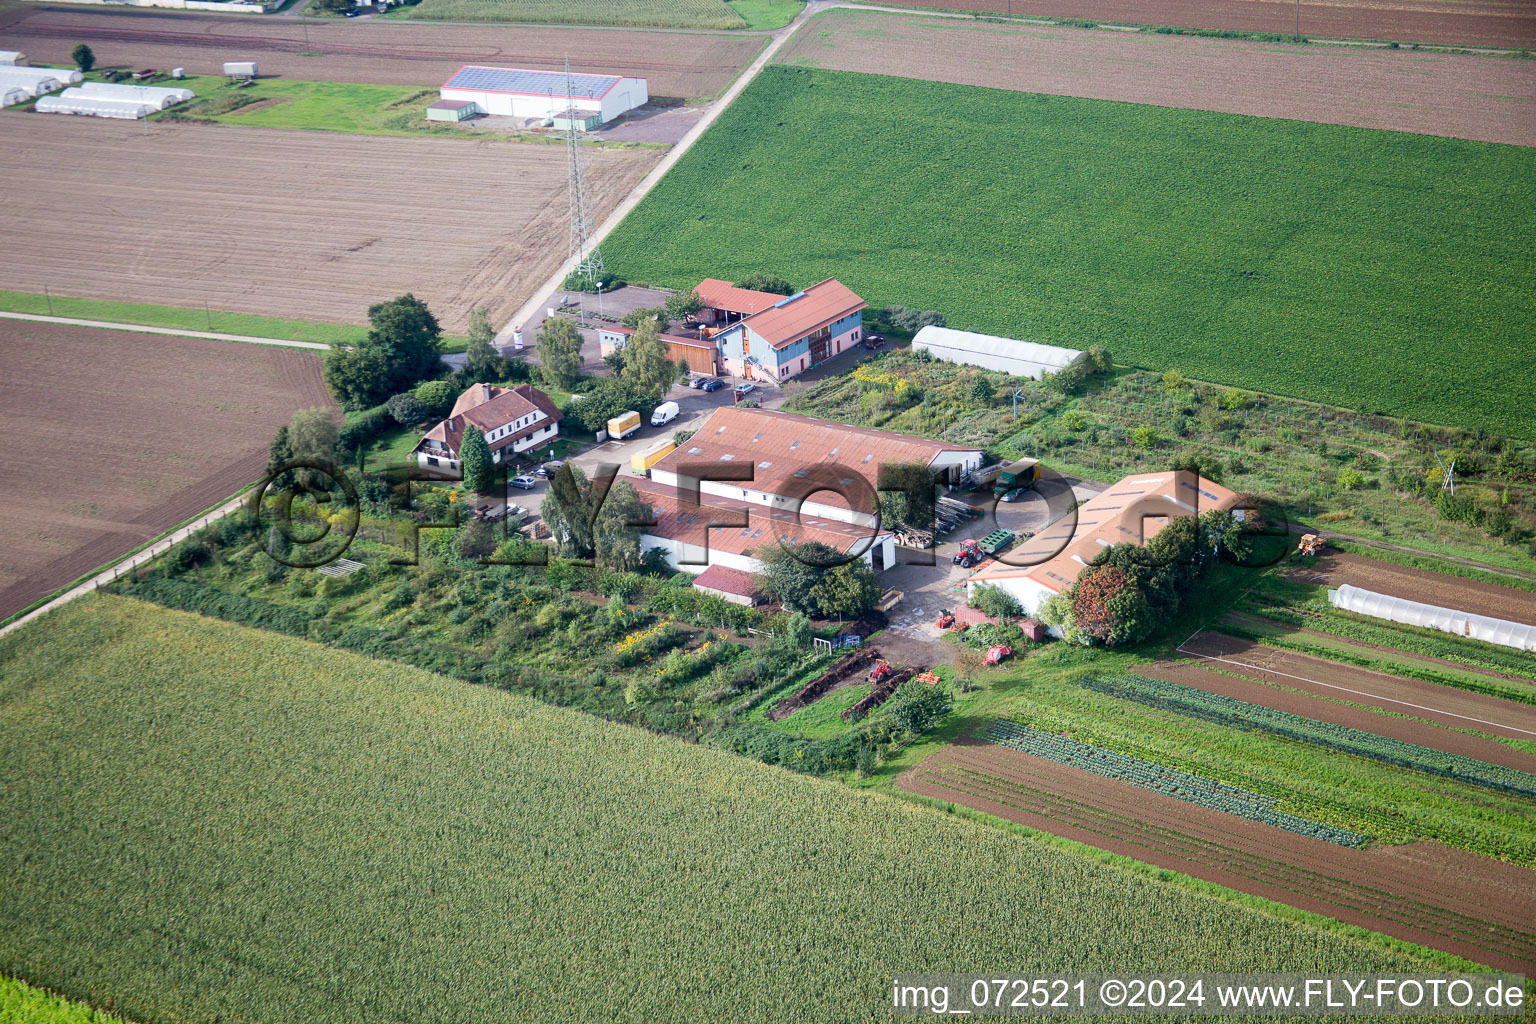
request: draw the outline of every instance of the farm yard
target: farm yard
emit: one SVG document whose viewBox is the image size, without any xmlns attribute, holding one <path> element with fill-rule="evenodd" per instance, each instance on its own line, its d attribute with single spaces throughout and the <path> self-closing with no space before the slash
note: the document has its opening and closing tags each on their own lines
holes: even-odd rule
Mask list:
<svg viewBox="0 0 1536 1024">
<path fill-rule="evenodd" d="M 1527 437 L 1535 430 L 1519 383 L 1536 358 L 1521 340 L 1536 299 L 1515 267 L 1531 263 L 1536 229 L 1536 150 L 1302 122 L 1001 91 L 839 72 L 769 66 L 604 243 L 610 268 L 629 280 L 682 288 L 697 283 L 700 262 L 727 280 L 765 267 L 800 282 L 836 276 L 876 308 L 891 303 L 946 313 L 952 326 L 1078 348 L 1104 344 L 1122 362 L 1262 391 Z M 804 174 L 805 153 L 816 153 L 817 174 Z"/>
<path fill-rule="evenodd" d="M 0 419 L 7 439 L 0 461 L 10 485 L 0 498 L 0 530 L 9 540 L 0 579 L 0 620 L 240 490 L 261 474 L 272 433 L 297 409 L 330 404 L 315 352 L 0 319 Z"/>
<path fill-rule="evenodd" d="M 79 119 L 16 114 L 9 117 L 0 169 L 28 180 L 30 203 L 8 205 L 0 224 L 10 243 L 0 261 L 0 287 L 40 293 L 46 287 L 64 294 L 246 312 L 360 323 L 373 301 L 410 291 L 426 301 L 450 333 L 463 330 L 471 307 L 484 302 L 498 316 L 508 315 L 565 256 L 566 156 L 560 146 L 393 138 L 273 129 L 156 123 L 151 129 Z M 587 163 L 595 216 L 600 218 L 654 164 L 656 149 L 604 149 L 591 152 Z M 98 156 L 109 145 L 118 166 L 131 163 L 135 173 L 124 177 Z"/>
<path fill-rule="evenodd" d="M 1536 44 L 1536 15 L 1520 0 L 1468 0 L 1451 4 L 1428 0 L 1407 0 L 1386 6 L 1366 0 L 1339 0 L 1333 3 L 1310 0 L 1299 5 L 1300 29 L 1303 36 L 1528 49 Z M 1128 0 L 943 0 L 901 0 L 888 4 L 881 5 L 1098 21 L 1108 23 L 1166 26 L 1224 32 L 1261 33 L 1290 37 L 1297 27 L 1297 5 L 1281 0 Z"/>
<path fill-rule="evenodd" d="M 0 970 L 135 1019 L 412 1020 L 548 1019 L 769 1020 L 817 1018 L 834 986 L 855 1016 L 873 1016 L 885 1003 L 889 972 L 914 962 L 949 971 L 1002 960 L 1092 970 L 1154 970 L 1174 959 L 1214 971 L 1424 972 L 1436 962 L 1152 880 L 937 811 L 779 771 L 511 694 L 123 598 L 86 597 L 0 640 L 0 767 L 8 842 L 0 850 Z M 1461 903 L 1482 902 L 1501 885 L 1498 867 Z M 529 916 L 565 922 L 560 929 L 529 929 Z M 743 970 L 760 998 L 738 1000 Z"/>
<path fill-rule="evenodd" d="M 840 8 L 824 12 L 807 22 L 773 59 L 778 63 L 1040 93 L 1385 129 L 1528 146 L 1536 145 L 1536 62 L 1473 55 L 1396 50 L 1285 45 L 1210 38 L 959 21 Z"/>
<path fill-rule="evenodd" d="M 215 14 L 127 9 L 64 8 L 27 3 L 0 7 L 0 44 L 27 51 L 35 62 L 65 64 L 75 43 L 84 41 L 93 47 L 100 67 L 184 67 L 192 74 L 218 74 L 224 60 L 256 59 L 264 76 L 435 88 L 466 63 L 495 64 L 542 70 L 560 70 L 568 53 L 576 71 L 645 77 L 652 96 L 699 99 L 718 95 L 765 44 L 761 36 L 624 31 L 595 28 L 469 26 L 412 22 L 311 19 L 306 26 L 293 19 L 231 19 Z"/>
</svg>

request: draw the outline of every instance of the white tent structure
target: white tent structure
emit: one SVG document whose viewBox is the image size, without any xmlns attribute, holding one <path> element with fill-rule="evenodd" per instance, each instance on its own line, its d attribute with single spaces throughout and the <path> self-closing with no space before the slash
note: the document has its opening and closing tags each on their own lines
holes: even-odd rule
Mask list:
<svg viewBox="0 0 1536 1024">
<path fill-rule="evenodd" d="M 927 350 L 934 358 L 942 361 L 971 365 L 1037 380 L 1047 373 L 1058 373 L 1083 354 L 1078 350 L 1035 343 L 936 326 L 925 326 L 918 331 L 913 340 L 912 350 Z"/>
<path fill-rule="evenodd" d="M 1435 629 L 1480 641 L 1536 653 L 1536 626 L 1432 605 L 1361 589 L 1347 584 L 1328 592 L 1330 604 L 1343 610 L 1413 626 Z"/>
<path fill-rule="evenodd" d="M 26 90 L 20 87 L 0 85 L 0 107 L 6 107 L 21 103 L 31 98 Z"/>
<path fill-rule="evenodd" d="M 25 66 L 28 62 L 26 55 L 19 51 L 14 51 L 0 50 L 0 65 L 11 66 Z"/>
<path fill-rule="evenodd" d="M 53 69 L 24 67 L 0 66 L 0 90 L 22 89 L 27 92 L 28 98 L 43 95 L 61 88 L 66 84 L 65 76 L 70 73 Z"/>
<path fill-rule="evenodd" d="M 38 99 L 35 109 L 40 112 L 128 119 L 140 119 L 155 111 L 156 107 L 146 103 L 107 99 L 80 93 L 78 89 L 70 89 L 57 96 L 45 96 Z"/>
<path fill-rule="evenodd" d="M 194 98 L 194 93 L 189 89 L 92 82 L 88 82 L 68 92 L 82 94 L 105 99 L 152 104 L 157 109 L 165 109 L 171 106 Z"/>
</svg>

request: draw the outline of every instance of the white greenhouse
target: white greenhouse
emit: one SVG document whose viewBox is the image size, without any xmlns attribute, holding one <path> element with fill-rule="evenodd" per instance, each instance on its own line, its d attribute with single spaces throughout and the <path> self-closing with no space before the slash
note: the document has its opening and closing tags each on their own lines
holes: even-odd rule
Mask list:
<svg viewBox="0 0 1536 1024">
<path fill-rule="evenodd" d="M 1328 592 L 1330 604 L 1346 611 L 1418 627 L 1435 629 L 1488 643 L 1536 652 L 1536 626 L 1432 605 L 1361 589 L 1347 584 Z"/>
<path fill-rule="evenodd" d="M 935 359 L 1003 372 L 1015 377 L 1025 377 L 1039 381 L 1045 373 L 1058 373 L 1083 354 L 1078 350 L 1035 343 L 936 326 L 925 326 L 918 331 L 913 340 L 912 350 L 927 350 Z"/>
<path fill-rule="evenodd" d="M 0 107 L 7 107 L 24 102 L 31 98 L 26 89 L 13 86 L 0 85 Z"/>
<path fill-rule="evenodd" d="M 155 107 L 147 103 L 108 99 L 82 94 L 72 89 L 58 96 L 45 96 L 37 100 L 35 109 L 39 112 L 128 119 L 141 119 L 155 111 Z"/>
<path fill-rule="evenodd" d="M 62 88 L 65 83 L 62 77 L 67 73 L 50 69 L 41 69 L 0 66 L 0 88 L 8 92 L 12 89 L 23 89 L 29 98 L 42 95 Z"/>
<path fill-rule="evenodd" d="M 0 65 L 9 66 L 25 66 L 28 62 L 26 55 L 19 51 L 6 51 L 0 50 Z"/>
<path fill-rule="evenodd" d="M 77 89 L 69 91 L 106 99 L 151 104 L 157 109 L 165 109 L 171 106 L 194 98 L 193 92 L 189 89 L 91 82 L 83 84 Z"/>
</svg>

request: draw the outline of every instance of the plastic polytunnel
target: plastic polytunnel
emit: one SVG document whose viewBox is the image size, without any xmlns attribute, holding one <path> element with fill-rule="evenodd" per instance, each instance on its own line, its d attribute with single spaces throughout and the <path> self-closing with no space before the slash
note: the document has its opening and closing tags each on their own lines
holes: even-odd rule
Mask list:
<svg viewBox="0 0 1536 1024">
<path fill-rule="evenodd" d="M 164 109 L 178 103 L 190 100 L 195 96 L 190 89 L 159 87 L 93 82 L 83 84 L 75 91 L 104 99 L 152 104 L 156 109 Z"/>
<path fill-rule="evenodd" d="M 57 96 L 44 96 L 38 100 L 35 109 L 40 112 L 128 119 L 141 119 L 156 110 L 151 104 L 104 99 L 80 94 L 75 90 L 66 90 L 65 94 Z M 72 92 L 77 92 L 75 96 L 68 96 Z"/>
<path fill-rule="evenodd" d="M 1413 626 L 1435 629 L 1488 643 L 1536 652 L 1536 626 L 1432 605 L 1361 589 L 1347 584 L 1328 592 L 1330 603 L 1343 610 Z"/>
<path fill-rule="evenodd" d="M 41 69 L 21 67 L 0 66 L 0 90 L 23 89 L 29 97 L 39 96 L 61 88 L 63 84 L 53 69 Z"/>
<path fill-rule="evenodd" d="M 31 98 L 26 90 L 21 88 L 0 86 L 0 107 L 6 107 L 21 103 Z"/>
</svg>

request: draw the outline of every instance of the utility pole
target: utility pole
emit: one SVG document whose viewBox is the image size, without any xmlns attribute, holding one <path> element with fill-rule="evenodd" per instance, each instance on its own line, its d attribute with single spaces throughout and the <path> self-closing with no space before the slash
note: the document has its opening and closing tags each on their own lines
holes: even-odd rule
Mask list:
<svg viewBox="0 0 1536 1024">
<path fill-rule="evenodd" d="M 601 252 L 595 246 L 588 251 L 591 222 L 585 183 L 581 140 L 586 133 L 576 123 L 574 79 L 567 54 L 565 61 L 567 103 L 564 115 L 567 121 L 565 136 L 568 142 L 569 207 L 568 218 L 568 256 L 577 259 L 574 273 L 598 284 L 605 272 Z M 600 316 L 602 309 L 602 297 L 599 289 L 598 298 Z"/>
<path fill-rule="evenodd" d="M 1299 27 L 1299 22 L 1300 0 L 1296 0 L 1295 5 L 1295 38 L 1298 43 L 1301 38 Z"/>
</svg>

